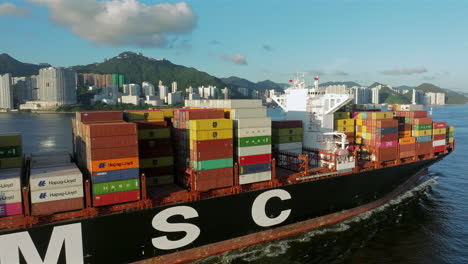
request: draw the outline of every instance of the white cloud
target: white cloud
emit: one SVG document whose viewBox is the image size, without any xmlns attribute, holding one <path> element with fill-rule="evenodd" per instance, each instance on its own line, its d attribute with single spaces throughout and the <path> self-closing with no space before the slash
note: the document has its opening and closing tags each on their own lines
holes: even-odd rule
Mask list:
<svg viewBox="0 0 468 264">
<path fill-rule="evenodd" d="M 320 70 L 309 70 L 304 72 L 307 73 L 305 74 L 316 76 L 322 76 L 327 74 L 324 71 Z"/>
<path fill-rule="evenodd" d="M 346 72 L 341 70 L 336 70 L 334 73 L 335 75 L 340 76 L 347 76 L 350 75 Z"/>
<path fill-rule="evenodd" d="M 249 64 L 247 62 L 246 56 L 242 54 L 237 54 L 230 56 L 225 54 L 220 56 L 221 59 L 226 61 L 230 61 L 236 64 L 241 65 L 245 65 Z"/>
<path fill-rule="evenodd" d="M 423 66 L 418 66 L 420 67 L 408 68 L 395 68 L 383 71 L 382 74 L 387 75 L 408 75 L 426 73 L 427 71 L 427 69 Z"/>
<path fill-rule="evenodd" d="M 44 5 L 50 9 L 50 20 L 55 23 L 64 27 L 80 37 L 96 43 L 114 46 L 163 47 L 168 44 L 167 36 L 188 33 L 192 31 L 195 26 L 197 19 L 196 15 L 186 2 L 181 2 L 173 4 L 167 3 L 162 3 L 154 5 L 148 5 L 141 3 L 136 0 L 111 0 L 107 1 L 87 0 L 27 0 L 30 2 Z"/>
<path fill-rule="evenodd" d="M 0 4 L 0 16 L 25 16 L 29 14 L 29 12 L 27 9 L 18 7 L 14 4 L 9 2 L 4 3 Z"/>
</svg>

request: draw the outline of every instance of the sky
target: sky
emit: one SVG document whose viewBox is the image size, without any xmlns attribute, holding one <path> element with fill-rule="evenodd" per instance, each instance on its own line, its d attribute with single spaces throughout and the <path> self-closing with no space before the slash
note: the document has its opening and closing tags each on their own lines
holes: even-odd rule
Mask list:
<svg viewBox="0 0 468 264">
<path fill-rule="evenodd" d="M 310 78 L 318 74 L 320 81 L 355 81 L 363 85 L 379 82 L 394 86 L 405 85 L 415 86 L 427 82 L 446 88 L 468 92 L 468 1 L 404 0 L 229 0 L 190 0 L 186 1 L 122 0 L 0 0 L 0 53 L 6 53 L 23 62 L 36 63 L 46 62 L 56 66 L 71 66 L 103 61 L 125 51 L 141 52 L 148 57 L 165 58 L 176 64 L 192 67 L 218 77 L 238 76 L 256 82 L 268 79 L 277 82 L 286 83 L 298 72 L 306 72 Z"/>
</svg>

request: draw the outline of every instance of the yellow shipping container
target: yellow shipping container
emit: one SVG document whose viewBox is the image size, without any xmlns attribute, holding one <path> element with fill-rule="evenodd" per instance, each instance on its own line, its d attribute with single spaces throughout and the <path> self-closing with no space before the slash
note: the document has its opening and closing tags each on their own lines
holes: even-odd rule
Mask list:
<svg viewBox="0 0 468 264">
<path fill-rule="evenodd" d="M 433 129 L 433 135 L 435 135 L 446 134 L 446 130 L 448 129 L 445 128 L 441 128 L 437 129 Z"/>
<path fill-rule="evenodd" d="M 385 119 L 393 119 L 393 113 L 391 112 L 371 112 L 366 114 L 370 115 L 369 114 L 371 115 L 371 118 L 367 118 L 370 119 L 376 120 Z"/>
<path fill-rule="evenodd" d="M 355 126 L 339 126 L 335 128 L 337 129 L 335 130 L 342 132 L 354 132 L 355 130 Z"/>
<path fill-rule="evenodd" d="M 162 111 L 165 118 L 170 118 L 174 117 L 174 111 L 177 109 L 159 109 Z"/>
<path fill-rule="evenodd" d="M 148 129 L 138 130 L 138 139 L 140 140 L 155 139 L 166 138 L 170 138 L 170 129 L 168 126 L 167 128 L 153 129 Z"/>
<path fill-rule="evenodd" d="M 362 138 L 362 136 L 363 132 L 356 132 L 356 138 Z"/>
<path fill-rule="evenodd" d="M 412 130 L 412 136 L 416 137 L 427 136 L 431 136 L 432 134 L 432 129 L 429 129 L 425 130 Z"/>
<path fill-rule="evenodd" d="M 454 132 L 455 128 L 454 126 L 450 126 L 448 127 L 449 131 L 450 132 Z"/>
<path fill-rule="evenodd" d="M 363 119 L 355 119 L 356 121 L 355 120 L 356 124 L 356 125 L 361 126 L 362 126 L 363 122 Z"/>
<path fill-rule="evenodd" d="M 207 140 L 224 139 L 233 138 L 233 130 L 231 129 L 225 129 L 223 130 L 204 130 L 200 131 L 196 130 L 190 130 L 190 140 Z"/>
<path fill-rule="evenodd" d="M 453 143 L 454 142 L 454 138 L 453 137 L 451 138 L 446 139 L 448 140 L 448 143 Z"/>
<path fill-rule="evenodd" d="M 335 120 L 344 119 L 349 119 L 350 117 L 350 113 L 348 112 L 335 112 L 334 114 L 334 118 Z"/>
<path fill-rule="evenodd" d="M 362 144 L 362 139 L 360 138 L 356 138 L 355 141 L 356 144 Z"/>
<path fill-rule="evenodd" d="M 205 130 L 217 130 L 232 129 L 233 127 L 233 121 L 229 119 L 205 119 L 203 120 L 190 120 L 189 122 L 189 126 L 190 130 L 196 130 L 200 131 Z"/>
<path fill-rule="evenodd" d="M 124 112 L 125 121 L 126 120 L 130 122 L 149 121 L 164 121 L 164 115 L 163 111 L 133 111 L 131 112 Z"/>
<path fill-rule="evenodd" d="M 416 138 L 414 137 L 407 137 L 403 138 L 400 138 L 399 140 L 399 144 L 403 145 L 410 144 L 415 144 L 416 142 Z"/>
<path fill-rule="evenodd" d="M 355 124 L 355 120 L 353 119 L 343 119 L 339 120 L 335 120 L 334 125 L 335 123 L 335 127 L 344 126 L 352 126 L 350 125 L 354 126 Z"/>
<path fill-rule="evenodd" d="M 408 131 L 399 131 L 399 137 L 404 138 L 411 137 L 411 131 L 407 130 Z"/>
</svg>

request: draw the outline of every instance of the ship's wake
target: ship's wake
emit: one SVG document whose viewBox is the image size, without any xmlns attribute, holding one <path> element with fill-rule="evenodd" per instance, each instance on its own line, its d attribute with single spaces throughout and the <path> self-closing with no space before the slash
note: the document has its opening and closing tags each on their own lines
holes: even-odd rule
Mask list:
<svg viewBox="0 0 468 264">
<path fill-rule="evenodd" d="M 225 264 L 253 262 L 267 258 L 273 259 L 286 254 L 291 247 L 295 247 L 295 243 L 304 244 L 311 243 L 324 249 L 335 250 L 333 247 L 337 240 L 345 234 L 347 230 L 352 233 L 348 235 L 351 239 L 355 236 L 352 230 L 356 225 L 364 225 L 364 230 L 368 233 L 364 241 L 361 236 L 359 241 L 353 241 L 353 246 L 346 247 L 342 252 L 335 252 L 334 259 L 350 254 L 351 248 L 362 247 L 378 232 L 378 228 L 371 227 L 380 224 L 377 222 L 387 221 L 390 217 L 395 224 L 401 221 L 406 203 L 427 195 L 431 185 L 436 185 L 438 176 L 429 174 L 422 177 L 414 187 L 385 204 L 359 215 L 355 216 L 333 225 L 312 230 L 293 236 L 240 249 L 227 252 L 219 255 L 206 258 L 192 263 L 203 264 L 221 263 Z M 335 261 L 327 260 L 323 263 L 330 263 Z M 284 261 L 274 261 L 271 263 L 280 263 Z M 303 253 L 307 255 L 307 252 L 300 252 Z"/>
</svg>

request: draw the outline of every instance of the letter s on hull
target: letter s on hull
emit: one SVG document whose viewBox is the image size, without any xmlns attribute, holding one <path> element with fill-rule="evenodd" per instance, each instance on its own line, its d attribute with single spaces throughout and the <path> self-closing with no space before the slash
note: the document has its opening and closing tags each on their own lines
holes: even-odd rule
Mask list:
<svg viewBox="0 0 468 264">
<path fill-rule="evenodd" d="M 197 239 L 201 232 L 199 228 L 193 224 L 185 223 L 171 223 L 167 222 L 168 218 L 175 215 L 182 215 L 184 219 L 188 219 L 198 217 L 198 212 L 194 208 L 187 206 L 176 206 L 164 210 L 155 215 L 152 221 L 152 225 L 154 229 L 164 232 L 186 232 L 186 236 L 181 239 L 174 241 L 168 239 L 167 236 L 163 236 L 152 239 L 152 243 L 154 247 L 160 249 L 165 250 L 176 249 L 187 245 L 191 243 Z"/>
<path fill-rule="evenodd" d="M 271 198 L 276 197 L 280 198 L 282 200 L 286 200 L 291 199 L 291 195 L 286 191 L 282 189 L 277 189 L 273 190 L 267 191 L 259 195 L 255 200 L 252 206 L 252 218 L 256 224 L 263 227 L 267 227 L 279 224 L 285 221 L 289 216 L 291 212 L 291 209 L 281 211 L 281 212 L 277 217 L 271 218 L 266 215 L 265 210 L 266 204 Z"/>
</svg>

